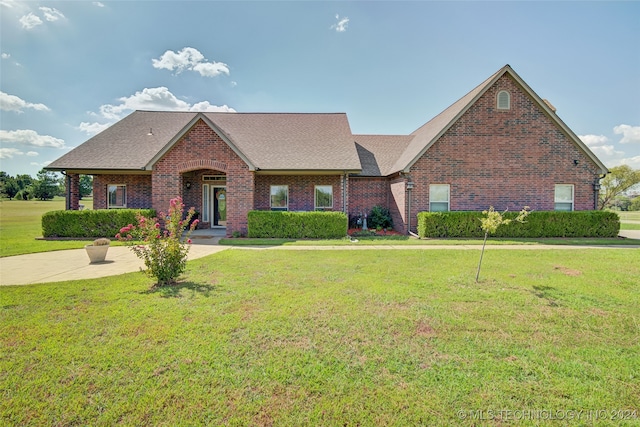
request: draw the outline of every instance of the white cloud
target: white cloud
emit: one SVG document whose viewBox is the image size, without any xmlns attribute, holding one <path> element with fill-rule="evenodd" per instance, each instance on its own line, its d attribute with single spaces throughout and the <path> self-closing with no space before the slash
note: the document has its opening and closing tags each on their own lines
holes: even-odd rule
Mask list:
<svg viewBox="0 0 640 427">
<path fill-rule="evenodd" d="M 622 124 L 623 125 L 615 126 L 613 130 L 615 134 L 622 134 L 623 136 L 619 142 L 623 144 L 628 143 L 640 143 L 640 126 L 633 126 Z"/>
<path fill-rule="evenodd" d="M 616 157 L 624 156 L 624 152 L 615 150 L 615 147 L 612 145 L 603 145 L 599 146 L 593 146 L 589 148 L 599 157 L 609 157 L 607 158 Z"/>
<path fill-rule="evenodd" d="M 16 143 L 29 146 L 44 147 L 65 148 L 64 140 L 47 135 L 40 135 L 36 132 L 32 130 L 20 130 L 12 131 L 0 130 L 0 140 L 4 143 Z"/>
<path fill-rule="evenodd" d="M 609 140 L 606 136 L 602 135 L 578 135 L 578 136 L 584 143 L 590 147 L 598 146 L 606 144 L 610 141 Z"/>
<path fill-rule="evenodd" d="M 193 105 L 179 99 L 174 95 L 165 87 L 159 87 L 155 88 L 147 88 L 137 92 L 133 96 L 119 98 L 120 104 L 116 105 L 107 104 L 100 107 L 100 112 L 101 116 L 109 120 L 119 120 L 126 113 L 136 110 L 167 111 L 216 111 L 235 112 L 235 110 L 227 106 L 218 106 L 212 105 L 207 101 L 199 102 Z"/>
<path fill-rule="evenodd" d="M 336 32 L 346 32 L 349 21 L 349 17 L 343 17 L 341 20 L 340 17 L 337 13 L 335 17 L 338 22 L 330 27 L 331 29 L 335 29 Z"/>
<path fill-rule="evenodd" d="M 104 4 L 98 1 L 94 1 L 93 4 L 94 5 L 101 8 L 104 8 L 105 6 Z"/>
<path fill-rule="evenodd" d="M 86 133 L 90 135 L 94 135 L 101 132 L 110 126 L 111 126 L 112 123 L 103 124 L 95 122 L 94 123 L 82 122 L 77 128 L 77 129 Z"/>
<path fill-rule="evenodd" d="M 177 53 L 168 49 L 159 59 L 152 59 L 152 64 L 154 68 L 161 69 L 166 69 L 179 74 L 185 70 L 189 70 L 194 71 L 205 77 L 214 77 L 223 74 L 229 75 L 230 71 L 227 64 L 220 62 L 209 62 L 205 59 L 204 55 L 195 48 L 185 47 Z"/>
<path fill-rule="evenodd" d="M 29 30 L 43 23 L 41 19 L 37 16 L 30 12 L 29 14 L 22 16 L 19 20 L 23 28 Z"/>
<path fill-rule="evenodd" d="M 0 159 L 10 159 L 18 155 L 23 155 L 24 153 L 19 150 L 15 148 L 0 148 Z"/>
<path fill-rule="evenodd" d="M 29 151 L 25 154 L 30 157 L 34 157 L 39 155 L 39 153 L 34 151 Z"/>
<path fill-rule="evenodd" d="M 45 105 L 40 103 L 36 104 L 27 102 L 16 96 L 8 94 L 4 92 L 0 91 L 0 110 L 9 111 L 14 111 L 22 113 L 24 108 L 29 108 L 40 111 L 49 111 L 50 109 Z"/>
<path fill-rule="evenodd" d="M 31 162 L 30 165 L 34 166 L 45 167 L 49 165 L 53 161 L 45 161 L 41 163 L 33 162 Z"/>
<path fill-rule="evenodd" d="M 622 159 L 620 163 L 628 165 L 634 169 L 640 169 L 640 155 L 634 157 Z"/>
<path fill-rule="evenodd" d="M 64 14 L 58 10 L 54 8 L 46 7 L 40 7 L 39 9 L 42 11 L 44 16 L 47 21 L 52 22 L 56 21 L 62 18 L 65 18 Z"/>
<path fill-rule="evenodd" d="M 1 58 L 4 59 L 8 59 L 12 56 L 10 54 L 2 52 L 4 53 L 1 54 Z"/>
<path fill-rule="evenodd" d="M 212 105 L 207 101 L 203 101 L 192 105 L 189 109 L 189 111 L 200 112 L 237 112 L 232 108 L 231 108 L 226 105 L 220 106 Z"/>
</svg>

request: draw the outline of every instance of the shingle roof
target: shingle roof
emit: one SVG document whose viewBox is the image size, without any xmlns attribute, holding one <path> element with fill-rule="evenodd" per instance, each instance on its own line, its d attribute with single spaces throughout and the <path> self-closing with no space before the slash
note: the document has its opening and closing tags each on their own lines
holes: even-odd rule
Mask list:
<svg viewBox="0 0 640 427">
<path fill-rule="evenodd" d="M 72 169 L 81 170 L 142 170 L 156 154 L 195 117 L 197 113 L 185 112 L 158 112 L 136 111 L 61 157 L 49 165 L 47 169 L 62 170 Z M 148 135 L 151 129 L 153 135 Z"/>
<path fill-rule="evenodd" d="M 355 171 L 360 170 L 360 162 L 354 145 L 351 131 L 346 114 L 342 113 L 324 114 L 280 113 L 204 113 L 252 163 L 256 167 L 263 170 L 342 170 Z"/>
<path fill-rule="evenodd" d="M 362 167 L 362 172 L 358 175 L 365 176 L 386 176 L 391 174 L 393 166 L 404 152 L 414 137 L 411 135 L 354 135 L 356 146 Z"/>
<path fill-rule="evenodd" d="M 198 118 L 202 118 L 218 131 L 256 168 L 266 170 L 342 170 L 355 172 L 360 170 L 360 163 L 347 118 L 345 113 L 323 114 L 236 113 L 158 112 L 136 111 L 52 163 L 47 168 L 57 170 L 71 169 L 80 170 L 133 170 L 150 169 L 160 154 L 166 152 Z"/>
</svg>

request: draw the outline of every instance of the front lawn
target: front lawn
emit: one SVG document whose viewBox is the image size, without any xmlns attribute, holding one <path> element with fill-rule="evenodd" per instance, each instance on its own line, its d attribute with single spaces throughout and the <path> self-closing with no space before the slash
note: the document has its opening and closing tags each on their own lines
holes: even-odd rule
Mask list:
<svg viewBox="0 0 640 427">
<path fill-rule="evenodd" d="M 485 254 L 480 285 L 474 282 L 478 251 L 262 251 L 233 249 L 189 263 L 183 283 L 173 288 L 150 291 L 151 280 L 139 273 L 87 281 L 0 288 L 0 425 L 237 425 L 276 426 L 481 425 L 511 425 L 515 419 L 461 420 L 482 410 L 505 411 L 621 410 L 637 426 L 640 407 L 640 268 L 637 249 L 590 249 L 570 251 L 489 250 Z M 608 415 L 596 425 L 620 425 Z M 544 420 L 532 419 L 518 425 L 539 425 Z M 595 421 L 584 418 L 576 424 L 592 425 Z"/>
<path fill-rule="evenodd" d="M 89 242 L 80 240 L 72 241 L 51 241 L 35 240 L 42 235 L 41 217 L 46 212 L 65 209 L 65 199 L 61 197 L 56 197 L 52 200 L 45 201 L 33 200 L 29 201 L 17 200 L 0 200 L 0 257 L 57 250 L 82 248 Z M 86 203 L 88 207 L 92 207 L 92 200 L 80 201 Z"/>
</svg>

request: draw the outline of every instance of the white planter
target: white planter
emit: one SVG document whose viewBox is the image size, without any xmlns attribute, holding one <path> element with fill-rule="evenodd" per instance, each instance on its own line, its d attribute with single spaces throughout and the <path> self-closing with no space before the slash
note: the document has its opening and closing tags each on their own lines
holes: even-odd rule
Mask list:
<svg viewBox="0 0 640 427">
<path fill-rule="evenodd" d="M 90 259 L 91 264 L 104 262 L 106 257 L 107 252 L 109 245 L 96 246 L 92 245 L 85 245 L 85 249 Z"/>
</svg>

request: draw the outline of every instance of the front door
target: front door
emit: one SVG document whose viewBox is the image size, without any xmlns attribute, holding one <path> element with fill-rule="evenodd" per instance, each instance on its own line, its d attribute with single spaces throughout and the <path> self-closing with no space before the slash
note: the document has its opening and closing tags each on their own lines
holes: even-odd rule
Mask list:
<svg viewBox="0 0 640 427">
<path fill-rule="evenodd" d="M 214 207 L 213 216 L 214 220 L 213 225 L 218 226 L 226 226 L 227 220 L 227 212 L 226 191 L 226 187 L 213 187 L 213 209 Z"/>
<path fill-rule="evenodd" d="M 207 184 L 203 184 L 203 192 L 202 221 L 211 223 L 211 227 L 220 226 L 224 227 L 227 223 L 227 210 L 226 187 L 222 186 L 215 186 Z"/>
</svg>

